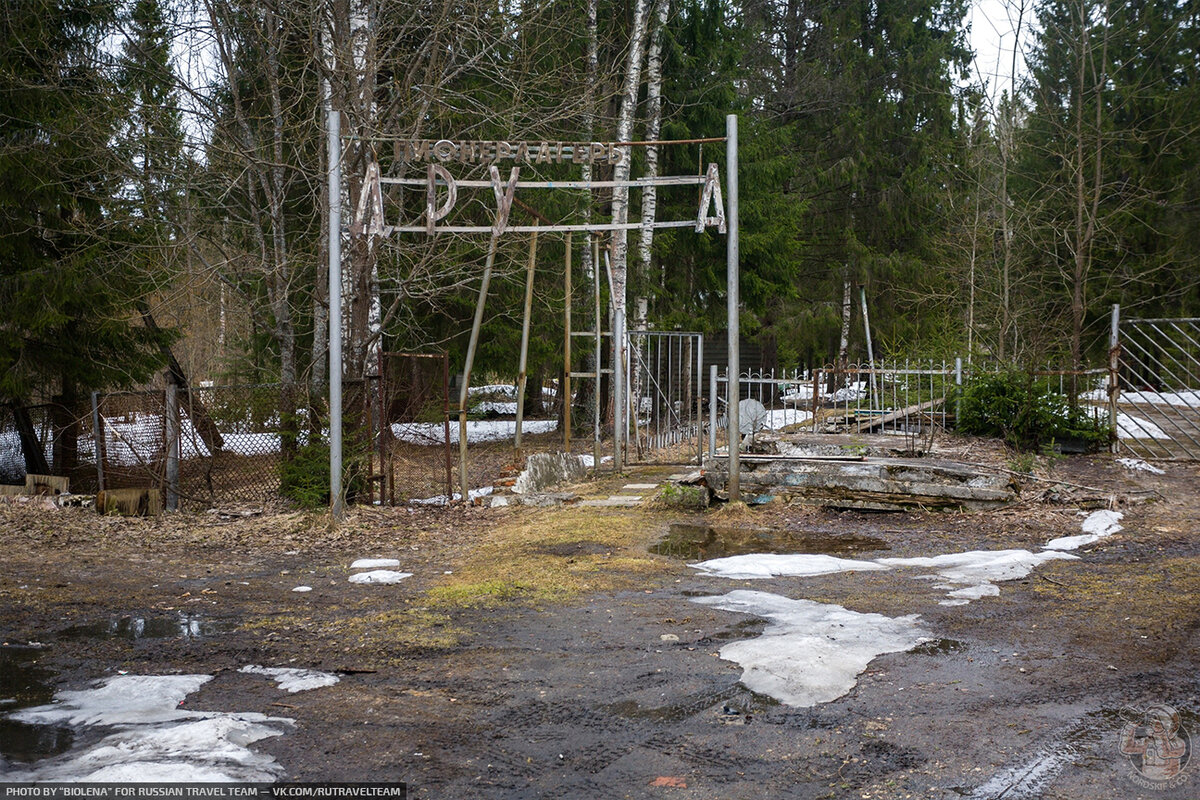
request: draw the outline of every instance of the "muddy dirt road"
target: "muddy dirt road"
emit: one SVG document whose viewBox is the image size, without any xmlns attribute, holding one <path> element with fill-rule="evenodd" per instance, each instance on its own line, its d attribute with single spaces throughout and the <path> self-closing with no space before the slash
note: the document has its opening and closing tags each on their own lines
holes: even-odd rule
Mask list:
<svg viewBox="0 0 1200 800">
<path fill-rule="evenodd" d="M 1046 551 L 1050 540 L 1079 534 L 1098 502 L 1030 483 L 1016 507 L 981 513 L 867 514 L 772 506 L 689 515 L 646 500 L 640 506 L 357 511 L 336 532 L 318 515 L 279 513 L 175 515 L 156 520 L 104 519 L 86 510 L 0 510 L 0 775 L 46 781 L 103 768 L 118 776 L 406 781 L 413 798 L 1021 798 L 1200 797 L 1200 688 L 1200 478 L 1196 466 L 1166 465 L 1160 476 L 1097 457 L 1058 463 L 1053 476 L 1117 499 L 1105 538 L 1068 550 Z M 822 560 L 757 561 L 775 576 L 748 578 L 687 566 L 707 559 L 773 552 Z M 999 577 L 978 572 L 978 561 L 911 561 L 979 551 L 1023 551 Z M 588 496 L 619 494 L 627 483 L 660 484 L 671 471 L 658 468 L 575 487 Z M 355 559 L 394 559 L 398 583 L 349 583 Z M 318 671 L 322 676 L 244 670 L 250 666 Z M 29 714 L 58 697 L 59 714 Z M 287 679 L 326 677 L 299 691 Z M 1180 729 L 1155 739 L 1155 720 Z"/>
</svg>

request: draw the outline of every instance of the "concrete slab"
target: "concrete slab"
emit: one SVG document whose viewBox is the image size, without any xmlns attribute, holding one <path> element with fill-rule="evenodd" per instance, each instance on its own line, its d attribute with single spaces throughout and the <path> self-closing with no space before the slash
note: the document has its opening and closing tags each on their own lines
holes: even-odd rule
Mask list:
<svg viewBox="0 0 1200 800">
<path fill-rule="evenodd" d="M 912 508 L 955 508 L 980 509 L 1005 504 L 1015 499 L 1008 475 L 950 461 L 930 459 L 857 457 L 845 460 L 839 458 L 753 455 L 741 462 L 740 487 L 743 497 L 774 498 L 790 503 L 873 510 L 902 510 Z M 728 478 L 728 461 L 723 457 L 706 462 L 706 478 L 716 491 L 724 493 Z"/>
<path fill-rule="evenodd" d="M 618 496 L 614 495 L 607 498 L 586 500 L 579 504 L 583 506 L 598 507 L 634 507 L 640 504 L 642 497 L 640 496 L 622 495 Z"/>
</svg>

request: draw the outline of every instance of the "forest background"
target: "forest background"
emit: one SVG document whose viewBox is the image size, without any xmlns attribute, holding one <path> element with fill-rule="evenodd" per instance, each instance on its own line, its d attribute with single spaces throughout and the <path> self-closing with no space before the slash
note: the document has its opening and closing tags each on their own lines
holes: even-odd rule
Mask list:
<svg viewBox="0 0 1200 800">
<path fill-rule="evenodd" d="M 161 374 L 170 348 L 192 381 L 323 385 L 328 375 L 325 108 L 341 110 L 347 215 L 353 231 L 343 239 L 346 375 L 371 373 L 376 351 L 448 351 L 460 370 L 488 240 L 484 237 L 371 236 L 355 217 L 370 162 L 390 177 L 420 175 L 398 158 L 396 141 L 408 139 L 592 141 L 673 140 L 722 136 L 726 113 L 740 115 L 742 336 L 762 349 L 764 365 L 786 367 L 865 356 L 862 326 L 850 323 L 865 290 L 876 353 L 904 357 L 957 355 L 1079 368 L 1106 350 L 1110 303 L 1135 316 L 1195 315 L 1200 309 L 1200 26 L 1200 3 L 1181 0 L 1011 0 L 1019 36 L 1003 83 L 972 71 L 962 0 L 283 0 L 9 0 L 0 16 L 0 403 L 18 406 L 53 398 L 67 404 L 93 390 L 141 385 Z M 720 333 L 725 319 L 725 236 L 685 229 L 629 234 L 628 245 L 611 248 L 614 274 L 627 281 L 630 326 Z M 693 186 L 681 192 L 558 191 L 523 197 L 513 220 L 607 221 L 695 218 L 698 198 Z M 502 237 L 477 369 L 515 377 L 528 235 Z M 626 166 L 522 165 L 522 180 L 695 174 L 714 161 L 724 171 L 723 144 L 634 148 Z M 530 383 L 556 375 L 561 360 L 564 238 L 541 237 Z M 425 206 L 424 192 L 385 186 L 386 215 L 415 224 Z M 460 200 L 458 214 L 488 226 L 494 208 L 489 198 Z M 592 253 L 575 237 L 575 286 L 591 286 Z M 455 164 L 457 178 L 487 178 L 486 164 Z M 577 319 L 591 306 L 585 289 L 575 294 Z"/>
</svg>

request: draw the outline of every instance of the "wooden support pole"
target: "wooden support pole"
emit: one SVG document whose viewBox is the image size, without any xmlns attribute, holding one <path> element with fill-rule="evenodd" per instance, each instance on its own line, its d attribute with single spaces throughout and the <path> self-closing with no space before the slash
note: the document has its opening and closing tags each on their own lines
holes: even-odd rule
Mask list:
<svg viewBox="0 0 1200 800">
<path fill-rule="evenodd" d="M 528 371 L 528 348 L 530 331 L 537 246 L 537 230 L 531 234 L 529 258 L 526 273 L 526 285 L 523 310 L 522 333 L 519 357 L 519 372 L 518 376 L 516 426 L 514 442 L 515 458 L 519 466 L 522 456 L 522 431 L 524 416 L 524 405 Z"/>
<path fill-rule="evenodd" d="M 462 500 L 465 504 L 469 499 L 467 421 L 470 379 L 484 313 L 490 280 L 498 244 L 498 234 L 493 232 L 490 240 L 469 342 L 460 390 L 459 427 L 460 440 L 459 447 L 459 479 Z"/>
</svg>

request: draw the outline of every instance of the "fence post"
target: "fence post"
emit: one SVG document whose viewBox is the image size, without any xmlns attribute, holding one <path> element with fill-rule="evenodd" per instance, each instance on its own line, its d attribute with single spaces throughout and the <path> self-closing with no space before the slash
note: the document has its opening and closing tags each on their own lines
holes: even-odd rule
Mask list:
<svg viewBox="0 0 1200 800">
<path fill-rule="evenodd" d="M 564 363 L 563 380 L 559 387 L 559 398 L 562 410 L 564 441 L 564 453 L 571 453 L 571 436 L 572 428 L 571 409 L 572 405 L 571 374 L 572 362 L 571 347 L 572 255 L 572 235 L 569 231 L 566 236 L 565 249 L 564 284 L 564 344 L 563 357 Z"/>
<path fill-rule="evenodd" d="M 165 508 L 169 511 L 178 510 L 180 441 L 180 425 L 177 387 L 174 382 L 169 382 L 166 388 L 166 416 L 165 423 L 166 467 L 166 489 Z"/>
<path fill-rule="evenodd" d="M 696 400 L 696 421 L 698 456 L 697 466 L 702 466 L 704 445 L 702 433 L 703 427 L 702 413 L 703 405 L 702 401 L 703 395 L 703 335 L 697 337 L 695 382 Z"/>
<path fill-rule="evenodd" d="M 957 427 L 961 410 L 962 390 L 962 372 L 963 360 L 960 356 L 955 358 L 955 379 L 956 391 L 955 414 L 955 423 Z"/>
<path fill-rule="evenodd" d="M 1111 312 L 1110 344 L 1109 357 L 1109 384 L 1108 388 L 1111 439 L 1110 450 L 1115 454 L 1118 450 L 1118 407 L 1120 390 L 1119 385 L 1119 368 L 1120 346 L 1119 330 L 1120 316 L 1120 304 L 1113 304 Z"/>
<path fill-rule="evenodd" d="M 717 383 L 718 367 L 715 363 L 710 365 L 709 384 L 709 454 L 710 458 L 715 458 L 716 452 L 716 426 L 718 397 L 717 394 Z"/>
<path fill-rule="evenodd" d="M 93 434 L 97 469 L 97 485 L 98 491 L 105 491 L 104 463 L 106 454 L 104 444 L 105 435 L 102 418 L 99 412 L 99 392 L 93 391 L 91 395 L 92 411 Z"/>
</svg>

